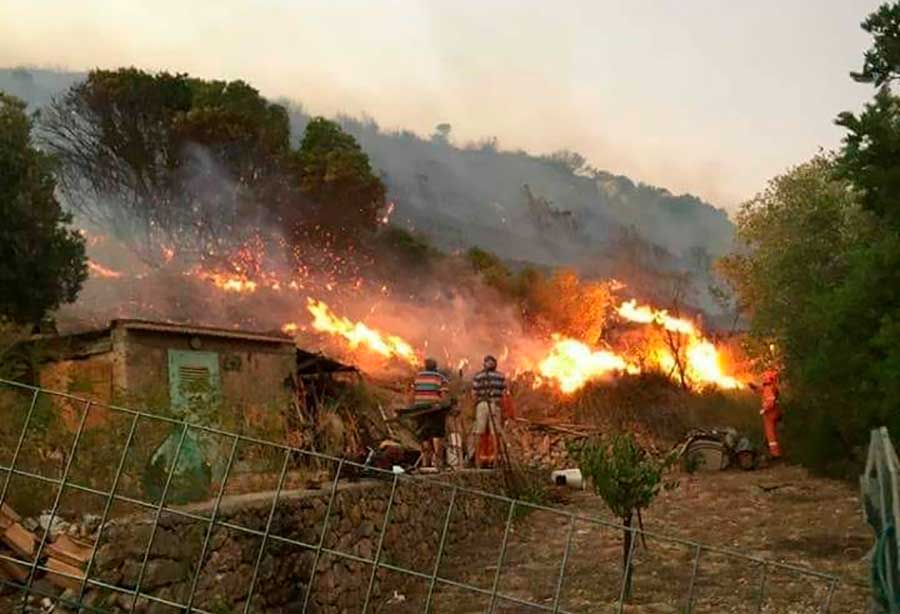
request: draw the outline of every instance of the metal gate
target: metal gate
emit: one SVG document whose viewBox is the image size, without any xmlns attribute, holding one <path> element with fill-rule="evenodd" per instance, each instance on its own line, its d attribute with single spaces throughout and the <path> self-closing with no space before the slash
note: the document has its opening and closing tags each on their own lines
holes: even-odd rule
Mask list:
<svg viewBox="0 0 900 614">
<path fill-rule="evenodd" d="M 214 530 L 221 527 L 262 539 L 242 609 L 245 613 L 259 610 L 253 605 L 267 544 L 284 544 L 314 553 L 309 578 L 299 611 L 309 610 L 317 568 L 325 555 L 370 567 L 367 591 L 359 607 L 363 613 L 374 611 L 373 590 L 380 569 L 426 583 L 423 612 L 435 611 L 435 596 L 442 588 L 482 595 L 491 614 L 509 603 L 519 609 L 573 614 L 577 608 L 568 609 L 564 597 L 569 559 L 576 537 L 575 524 L 594 525 L 622 532 L 624 527 L 603 519 L 536 504 L 435 479 L 428 481 L 430 486 L 445 490 L 447 507 L 434 513 L 442 515 L 442 528 L 430 573 L 388 561 L 383 552 L 384 539 L 398 488 L 416 477 L 369 468 L 346 460 L 143 411 L 97 403 L 67 393 L 57 392 L 0 379 L 0 419 L 6 427 L 0 472 L 6 472 L 0 492 L 0 504 L 8 501 L 17 491 L 37 485 L 52 493 L 49 527 L 41 532 L 32 555 L 0 553 L 0 561 L 27 569 L 22 580 L 3 578 L 2 583 L 17 589 L 23 594 L 46 596 L 82 612 L 112 612 L 83 601 L 89 590 L 99 589 L 118 596 L 120 609 L 125 598 L 127 612 L 143 609 L 138 604 L 156 603 L 178 611 L 219 614 L 197 606 L 196 592 Z M 145 437 L 135 435 L 146 426 L 159 428 L 160 433 L 178 429 L 178 452 L 192 430 L 229 441 L 225 472 L 209 517 L 166 503 L 173 481 L 174 461 L 164 482 L 158 502 L 125 492 L 123 476 L 140 454 Z M 828 612 L 839 580 L 835 576 L 631 527 L 633 538 L 624 563 L 626 571 L 632 568 L 636 546 L 642 537 L 683 550 L 691 572 L 681 595 L 673 594 L 671 600 L 681 612 L 695 612 L 699 578 L 709 557 L 718 557 L 753 571 L 752 603 L 742 603 L 757 612 L 774 611 L 767 588 L 773 573 L 793 575 L 808 584 L 810 594 L 802 597 L 810 611 Z M 553 582 L 552 598 L 536 602 L 500 589 L 513 527 L 521 512 L 529 510 L 559 516 L 565 544 Z M 451 515 L 462 496 L 483 498 L 506 509 L 495 568 L 488 587 L 455 580 L 441 573 Z M 372 557 L 362 557 L 325 544 L 340 477 L 351 471 L 364 470 L 385 479 L 391 490 Z M 206 523 L 199 561 L 190 580 L 190 591 L 184 599 L 165 598 L 151 593 L 144 585 L 151 550 L 163 513 Z M 323 524 L 317 540 L 306 542 L 280 534 L 272 528 L 290 463 L 299 458 L 333 467 Z M 235 467 L 238 447 L 245 444 L 268 450 L 273 456 L 277 479 L 267 520 L 262 530 L 223 520 L 219 514 L 229 476 Z M 102 498 L 103 504 L 98 533 L 83 574 L 70 574 L 46 566 L 45 555 L 53 517 L 61 513 L 64 491 Z M 124 585 L 105 582 L 94 575 L 98 547 L 116 501 L 148 511 L 154 520 L 135 582 Z M 60 404 L 79 407 L 79 423 L 53 472 L 30 467 L 36 437 L 47 436 L 45 414 Z M 108 487 L 91 486 L 79 459 L 91 445 L 92 429 L 85 429 L 89 414 L 101 413 L 109 425 L 116 420 L 120 448 L 112 450 Z M 70 579 L 79 587 L 60 596 L 46 592 L 35 579 L 48 572 Z M 618 612 L 628 611 L 624 572 L 616 600 L 603 606 Z M 580 604 L 578 612 L 599 612 L 600 604 Z M 27 600 L 22 598 L 15 608 L 25 613 Z"/>
</svg>

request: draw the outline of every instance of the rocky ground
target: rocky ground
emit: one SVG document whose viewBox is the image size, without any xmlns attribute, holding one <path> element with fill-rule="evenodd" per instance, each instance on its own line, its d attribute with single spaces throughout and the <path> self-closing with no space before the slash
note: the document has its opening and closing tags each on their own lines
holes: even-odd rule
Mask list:
<svg viewBox="0 0 900 614">
<path fill-rule="evenodd" d="M 758 557 L 840 576 L 829 612 L 866 612 L 866 565 L 863 559 L 873 539 L 861 517 L 856 490 L 848 484 L 815 478 L 796 467 L 778 466 L 753 472 L 730 471 L 681 476 L 679 489 L 664 493 L 643 518 L 646 530 L 733 550 Z M 499 581 L 499 592 L 532 602 L 553 606 L 569 520 L 546 512 L 533 512 L 515 524 Z M 576 522 L 559 606 L 568 612 L 615 612 L 620 587 L 621 535 L 617 530 L 585 522 Z M 694 554 L 691 548 L 648 537 L 647 544 L 636 549 L 633 597 L 624 612 L 684 613 Z M 693 612 L 755 612 L 762 568 L 746 561 L 704 551 L 701 558 L 693 599 Z M 818 612 L 826 599 L 827 583 L 771 568 L 766 575 L 764 613 Z M 440 576 L 491 590 L 496 573 L 499 545 L 496 540 L 472 540 L 470 557 L 450 559 L 441 568 Z M 483 613 L 490 598 L 439 584 L 435 592 L 436 612 Z M 421 612 L 427 592 L 426 583 L 419 583 L 382 604 L 382 612 Z M 576 492 L 562 509 L 612 520 L 599 499 L 586 492 Z M 529 612 L 535 609 L 499 600 L 495 612 Z"/>
<path fill-rule="evenodd" d="M 829 611 L 838 613 L 867 611 L 867 567 L 863 558 L 872 542 L 871 532 L 860 516 L 857 491 L 849 484 L 811 477 L 800 468 L 782 465 L 752 472 L 730 471 L 681 475 L 679 488 L 663 493 L 643 518 L 645 530 L 661 535 L 672 536 L 833 575 L 840 577 Z M 440 569 L 440 577 L 491 590 L 496 579 L 499 594 L 553 607 L 561 564 L 570 525 L 566 516 L 537 510 L 517 519 L 510 537 L 500 576 L 496 577 L 500 541 L 498 531 L 473 536 L 451 549 Z M 756 563 L 704 550 L 693 592 L 693 612 L 732 612 L 805 613 L 820 612 L 829 588 L 826 582 L 770 567 L 766 575 L 764 607 L 756 609 L 762 570 Z M 572 542 L 559 601 L 560 610 L 579 613 L 615 612 L 621 584 L 622 532 L 610 526 L 578 520 L 571 529 Z M 622 611 L 634 613 L 682 613 L 685 609 L 695 551 L 691 546 L 651 537 L 636 549 L 632 598 Z M 466 614 L 486 611 L 491 597 L 438 583 L 434 593 L 434 612 Z M 429 583 L 416 579 L 377 603 L 374 612 L 423 612 Z M 562 511 L 614 521 L 600 500 L 589 492 L 571 491 L 567 501 L 559 506 Z M 534 612 L 538 610 L 498 598 L 494 612 Z M 28 611 L 51 611 L 53 606 L 35 599 Z"/>
</svg>

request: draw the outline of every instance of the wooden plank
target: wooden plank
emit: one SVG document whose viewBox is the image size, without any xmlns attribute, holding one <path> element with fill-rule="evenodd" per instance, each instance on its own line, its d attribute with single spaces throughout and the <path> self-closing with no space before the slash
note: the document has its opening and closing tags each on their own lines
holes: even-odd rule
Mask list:
<svg viewBox="0 0 900 614">
<path fill-rule="evenodd" d="M 48 568 L 46 579 L 51 583 L 56 586 L 64 589 L 79 590 L 84 573 L 80 568 L 52 557 L 47 560 L 46 568 Z M 65 577 L 62 573 L 68 574 Z"/>
<path fill-rule="evenodd" d="M 4 529 L 4 530 L 14 523 L 20 522 L 21 518 L 10 506 L 5 503 L 0 508 L 0 529 Z"/>
<path fill-rule="evenodd" d="M 92 545 L 64 534 L 57 537 L 53 543 L 47 545 L 45 549 L 48 555 L 61 561 L 77 567 L 84 568 L 91 555 Z"/>
<path fill-rule="evenodd" d="M 0 540 L 11 548 L 19 555 L 29 559 L 31 558 L 35 550 L 36 537 L 19 523 L 15 522 L 10 525 L 0 536 Z"/>
<path fill-rule="evenodd" d="M 30 565 L 26 563 L 17 563 L 10 561 L 0 559 L 0 576 L 4 577 L 7 579 L 18 582 L 25 582 L 29 575 Z M 13 554 L 8 551 L 7 550 L 4 554 Z"/>
</svg>

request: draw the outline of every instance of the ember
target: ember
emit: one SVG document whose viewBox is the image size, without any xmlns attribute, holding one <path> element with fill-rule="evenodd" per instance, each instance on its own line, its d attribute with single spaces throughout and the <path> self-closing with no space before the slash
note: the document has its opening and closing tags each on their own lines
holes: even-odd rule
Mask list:
<svg viewBox="0 0 900 614">
<path fill-rule="evenodd" d="M 110 269 L 92 260 L 88 260 L 88 267 L 92 275 L 97 277 L 110 279 L 119 278 L 123 275 L 120 272 Z"/>
</svg>

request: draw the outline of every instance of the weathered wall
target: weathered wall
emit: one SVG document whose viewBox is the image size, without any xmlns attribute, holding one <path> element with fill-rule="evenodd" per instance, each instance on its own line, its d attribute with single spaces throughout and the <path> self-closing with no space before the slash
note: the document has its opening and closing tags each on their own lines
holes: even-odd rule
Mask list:
<svg viewBox="0 0 900 614">
<path fill-rule="evenodd" d="M 295 491 L 283 493 L 276 510 L 261 565 L 251 611 L 272 614 L 300 611 L 315 556 L 314 550 L 277 541 L 278 536 L 314 545 L 319 541 L 330 488 L 319 491 Z M 385 534 L 380 560 L 430 575 L 433 569 L 451 490 L 425 478 L 399 480 Z M 194 606 L 215 612 L 243 612 L 262 538 L 221 527 L 212 532 L 208 554 L 201 569 Z M 164 512 L 152 547 L 142 590 L 152 595 L 186 604 L 208 524 Z M 390 481 L 364 481 L 339 485 L 324 544 L 325 548 L 370 560 L 374 558 L 391 491 Z M 324 553 L 320 560 L 311 593 L 311 612 L 331 613 L 361 611 L 373 566 Z M 152 516 L 117 520 L 105 530 L 97 569 L 101 580 L 133 590 L 152 527 Z M 460 491 L 456 498 L 445 545 L 444 557 L 463 557 L 468 540 L 498 540 L 508 509 L 505 503 Z M 223 498 L 219 520 L 263 532 L 272 502 L 272 492 Z M 377 572 L 371 605 L 375 606 L 411 582 L 425 582 L 382 569 Z M 450 477 L 458 484 L 495 492 L 500 485 L 494 473 L 466 472 Z M 211 504 L 196 504 L 183 509 L 209 517 Z M 105 596 L 103 604 L 115 608 L 130 602 L 122 597 Z M 141 611 L 160 612 L 173 610 L 150 602 Z"/>
<path fill-rule="evenodd" d="M 201 348 L 192 348 L 190 344 L 191 335 L 177 335 L 146 331 L 128 330 L 121 344 L 115 344 L 115 353 L 120 354 L 125 365 L 124 380 L 130 393 L 137 395 L 142 391 L 152 391 L 163 396 L 169 403 L 168 350 L 215 352 L 218 356 L 222 398 L 229 411 L 251 423 L 283 408 L 289 397 L 288 390 L 283 384 L 293 371 L 296 359 L 293 347 L 288 344 L 282 346 L 270 343 L 200 336 Z"/>
<path fill-rule="evenodd" d="M 113 378 L 111 353 L 104 353 L 81 358 L 51 362 L 42 366 L 39 372 L 39 385 L 50 390 L 65 391 L 83 398 L 105 404 L 111 403 L 113 393 Z M 68 429 L 75 430 L 80 420 L 83 404 L 61 397 L 49 397 L 55 409 Z M 98 411 L 92 411 L 87 418 L 85 426 L 90 429 L 102 423 L 105 414 Z"/>
</svg>

